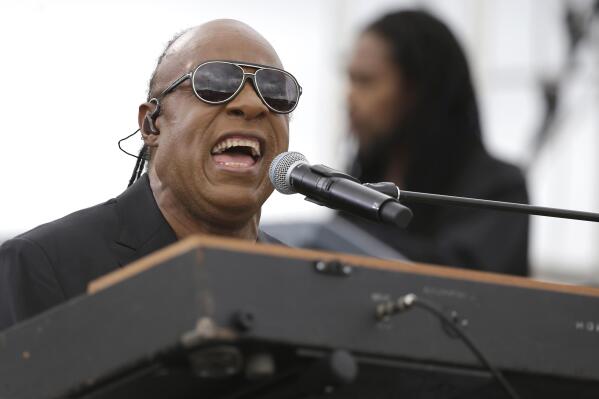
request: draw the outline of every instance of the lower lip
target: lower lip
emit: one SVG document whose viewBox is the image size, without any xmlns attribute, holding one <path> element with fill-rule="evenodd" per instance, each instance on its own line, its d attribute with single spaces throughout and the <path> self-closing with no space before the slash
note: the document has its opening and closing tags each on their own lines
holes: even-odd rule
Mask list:
<svg viewBox="0 0 599 399">
<path fill-rule="evenodd" d="M 253 164 L 247 164 L 245 165 L 241 163 L 231 162 L 217 162 L 214 158 L 214 156 L 211 156 L 213 162 L 217 170 L 224 171 L 232 173 L 241 174 L 253 174 L 259 171 L 262 158 L 257 159 Z"/>
</svg>

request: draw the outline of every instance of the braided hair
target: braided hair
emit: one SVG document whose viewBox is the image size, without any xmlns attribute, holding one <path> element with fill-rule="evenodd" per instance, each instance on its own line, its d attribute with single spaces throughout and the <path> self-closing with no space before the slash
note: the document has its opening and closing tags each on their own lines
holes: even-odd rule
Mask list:
<svg viewBox="0 0 599 399">
<path fill-rule="evenodd" d="M 177 40 L 192 28 L 188 28 L 173 36 L 173 37 L 167 44 L 157 61 L 156 67 L 152 73 L 148 86 L 147 97 L 147 101 L 154 97 L 155 86 L 156 84 L 158 70 L 169 50 Z M 137 156 L 134 156 L 137 158 L 136 163 L 128 184 L 128 187 L 132 185 L 136 180 L 140 178 L 146 165 L 146 161 L 149 166 L 150 158 L 150 152 L 148 146 L 144 144 L 141 148 Z"/>
<path fill-rule="evenodd" d="M 130 187 L 136 180 L 140 178 L 147 160 L 149 162 L 149 155 L 148 146 L 144 144 L 140 150 L 137 159 L 135 166 L 127 187 Z"/>
</svg>

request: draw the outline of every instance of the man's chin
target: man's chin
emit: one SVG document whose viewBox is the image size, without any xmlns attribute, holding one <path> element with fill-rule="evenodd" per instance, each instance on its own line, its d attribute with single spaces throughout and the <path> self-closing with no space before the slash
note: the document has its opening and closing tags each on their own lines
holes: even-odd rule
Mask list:
<svg viewBox="0 0 599 399">
<path fill-rule="evenodd" d="M 255 213 L 259 212 L 262 205 L 266 200 L 265 196 L 257 196 L 259 190 L 255 187 L 251 188 L 239 186 L 228 187 L 213 193 L 206 199 L 209 204 L 207 208 L 201 207 L 208 210 L 214 215 L 219 215 L 224 219 L 250 219 Z"/>
</svg>

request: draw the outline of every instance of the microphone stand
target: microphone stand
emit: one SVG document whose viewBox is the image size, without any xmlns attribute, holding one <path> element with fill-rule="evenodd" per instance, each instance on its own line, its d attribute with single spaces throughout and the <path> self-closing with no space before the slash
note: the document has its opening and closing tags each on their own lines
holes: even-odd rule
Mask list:
<svg viewBox="0 0 599 399">
<path fill-rule="evenodd" d="M 401 190 L 394 184 L 390 182 L 383 182 L 379 183 L 364 183 L 365 186 L 387 195 L 402 203 L 420 203 L 434 205 L 443 205 L 487 209 L 504 211 L 559 218 L 597 222 L 599 222 L 599 214 L 590 212 L 536 206 L 525 204 L 496 201 L 471 198 L 425 193 L 407 191 Z"/>
</svg>

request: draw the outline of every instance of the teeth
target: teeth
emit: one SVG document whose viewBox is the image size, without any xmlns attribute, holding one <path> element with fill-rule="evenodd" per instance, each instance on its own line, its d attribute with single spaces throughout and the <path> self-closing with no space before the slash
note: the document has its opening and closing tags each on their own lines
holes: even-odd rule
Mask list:
<svg viewBox="0 0 599 399">
<path fill-rule="evenodd" d="M 252 156 L 261 156 L 260 150 L 260 146 L 258 141 L 254 139 L 246 139 L 232 138 L 228 138 L 216 144 L 213 148 L 211 152 L 213 154 L 219 154 L 230 148 L 239 146 L 248 147 L 251 149 Z"/>
</svg>

